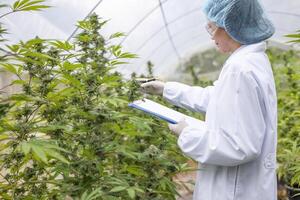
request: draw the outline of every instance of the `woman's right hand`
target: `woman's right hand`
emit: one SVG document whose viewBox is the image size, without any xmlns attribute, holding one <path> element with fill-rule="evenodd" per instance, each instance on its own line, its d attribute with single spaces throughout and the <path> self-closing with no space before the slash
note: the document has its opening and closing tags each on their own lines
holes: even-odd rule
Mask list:
<svg viewBox="0 0 300 200">
<path fill-rule="evenodd" d="M 160 81 L 152 81 L 145 83 L 141 84 L 141 88 L 142 92 L 155 95 L 162 95 L 163 93 L 164 88 L 165 84 L 164 82 Z"/>
</svg>

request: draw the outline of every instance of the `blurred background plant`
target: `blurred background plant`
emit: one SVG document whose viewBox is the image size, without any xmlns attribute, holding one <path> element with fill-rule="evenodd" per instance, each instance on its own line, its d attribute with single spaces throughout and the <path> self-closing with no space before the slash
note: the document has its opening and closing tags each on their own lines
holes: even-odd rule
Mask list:
<svg viewBox="0 0 300 200">
<path fill-rule="evenodd" d="M 274 69 L 277 87 L 278 99 L 278 153 L 277 157 L 278 165 L 278 176 L 280 181 L 284 184 L 288 191 L 290 198 L 299 199 L 300 187 L 300 111 L 300 52 L 295 50 L 290 50 L 285 52 L 273 49 L 268 52 Z M 297 31 L 297 33 L 288 35 L 286 36 L 293 39 L 289 42 L 300 43 L 300 31 Z"/>
</svg>

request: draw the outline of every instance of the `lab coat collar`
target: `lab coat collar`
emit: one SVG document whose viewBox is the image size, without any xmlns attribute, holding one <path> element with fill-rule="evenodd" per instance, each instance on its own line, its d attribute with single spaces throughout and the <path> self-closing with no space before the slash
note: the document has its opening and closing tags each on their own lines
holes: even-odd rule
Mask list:
<svg viewBox="0 0 300 200">
<path fill-rule="evenodd" d="M 266 46 L 266 42 L 261 42 L 257 43 L 248 45 L 243 45 L 241 46 L 233 52 L 230 56 L 227 61 L 229 61 L 233 58 L 237 56 L 246 54 L 252 52 L 263 52 L 265 51 L 267 47 Z"/>
<path fill-rule="evenodd" d="M 237 61 L 237 60 L 242 58 L 242 57 L 248 53 L 255 52 L 264 52 L 266 49 L 266 42 L 259 42 L 261 43 L 257 43 L 249 45 L 243 45 L 233 52 L 230 56 L 226 61 L 223 67 L 219 76 L 219 78 L 223 76 L 226 72 L 231 63 L 233 63 Z"/>
</svg>

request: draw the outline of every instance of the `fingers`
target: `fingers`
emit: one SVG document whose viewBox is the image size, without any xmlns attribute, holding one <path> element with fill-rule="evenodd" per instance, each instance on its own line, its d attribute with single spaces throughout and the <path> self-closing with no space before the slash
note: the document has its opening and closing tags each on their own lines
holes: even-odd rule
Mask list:
<svg viewBox="0 0 300 200">
<path fill-rule="evenodd" d="M 150 81 L 152 82 L 149 82 L 141 84 L 142 89 L 143 88 L 146 88 L 153 87 L 153 82 L 155 81 Z"/>
<path fill-rule="evenodd" d="M 179 120 L 178 124 L 181 124 L 186 122 L 186 121 L 185 117 L 183 117 Z"/>
<path fill-rule="evenodd" d="M 141 91 L 145 93 L 150 93 L 151 94 L 155 92 L 155 85 L 154 87 L 153 83 L 149 82 L 147 83 L 145 83 L 141 84 Z"/>
<path fill-rule="evenodd" d="M 175 134 L 178 136 L 180 135 L 184 128 L 188 126 L 188 125 L 185 120 L 184 118 L 177 123 L 178 124 L 168 124 L 169 129 Z"/>
<path fill-rule="evenodd" d="M 141 84 L 141 88 L 142 92 L 148 93 L 150 94 L 161 95 L 163 93 L 164 83 L 165 82 L 157 81 L 153 81 L 149 82 Z"/>
<path fill-rule="evenodd" d="M 171 124 L 169 123 L 168 125 L 169 129 L 173 132 L 175 132 L 177 124 Z"/>
</svg>

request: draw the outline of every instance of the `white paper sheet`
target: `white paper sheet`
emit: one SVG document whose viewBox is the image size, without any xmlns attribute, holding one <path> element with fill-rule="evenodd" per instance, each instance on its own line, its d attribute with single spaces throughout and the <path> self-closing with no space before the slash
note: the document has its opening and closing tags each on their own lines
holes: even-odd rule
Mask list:
<svg viewBox="0 0 300 200">
<path fill-rule="evenodd" d="M 203 124 L 204 122 L 195 118 L 191 117 L 160 104 L 145 98 L 141 100 L 137 100 L 129 104 L 129 106 L 138 109 L 155 116 L 166 121 L 170 123 L 175 124 L 182 120 L 183 119 L 185 119 L 188 124 L 191 125 Z"/>
</svg>

